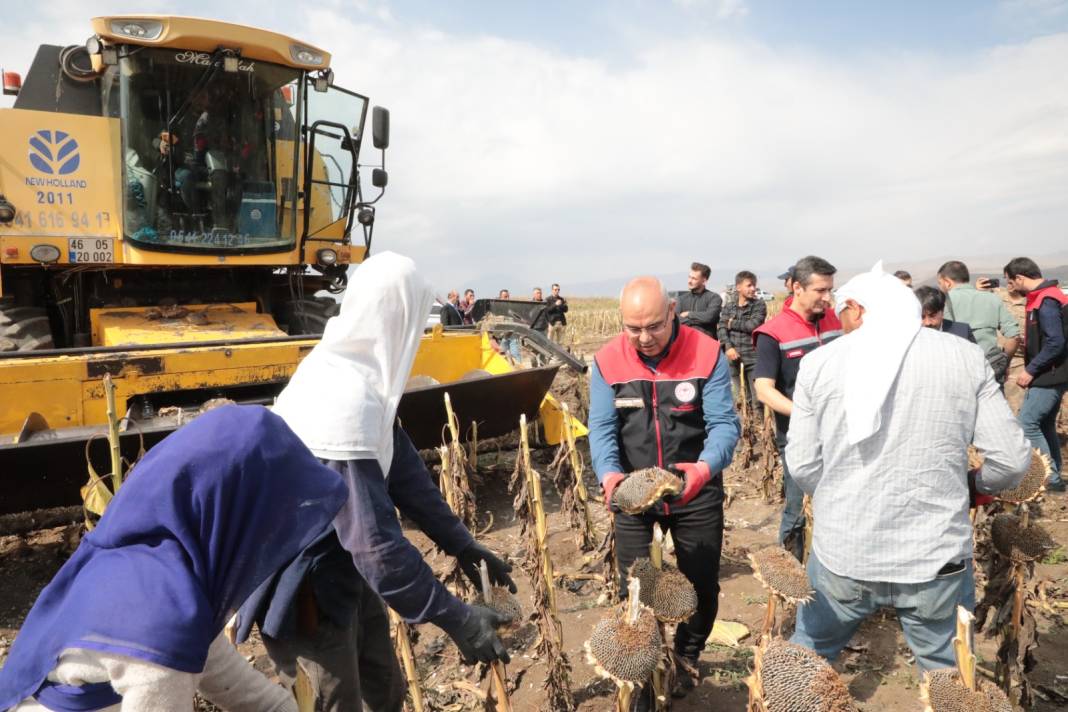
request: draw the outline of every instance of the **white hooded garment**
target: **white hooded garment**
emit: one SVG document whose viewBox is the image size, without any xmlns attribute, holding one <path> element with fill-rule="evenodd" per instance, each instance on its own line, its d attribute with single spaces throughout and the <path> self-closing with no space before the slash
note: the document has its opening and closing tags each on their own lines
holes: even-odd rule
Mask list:
<svg viewBox="0 0 1068 712">
<path fill-rule="evenodd" d="M 364 261 L 351 275 L 339 314 L 328 321 L 321 341 L 300 364 L 287 386 L 279 396 L 274 409 L 317 457 L 334 460 L 376 459 L 387 476 L 393 453 L 392 429 L 398 406 L 415 358 L 432 298 L 431 288 L 417 271 L 412 259 L 386 251 Z"/>
<path fill-rule="evenodd" d="M 881 426 L 881 410 L 895 382 L 905 355 L 922 326 L 921 307 L 913 292 L 894 276 L 884 272 L 881 260 L 868 272 L 855 276 L 835 292 L 836 311 L 839 315 L 849 300 L 853 300 L 865 308 L 862 325 L 841 339 L 841 348 L 846 349 L 844 376 L 845 381 L 844 398 L 848 442 L 855 445 L 873 435 Z"/>
</svg>

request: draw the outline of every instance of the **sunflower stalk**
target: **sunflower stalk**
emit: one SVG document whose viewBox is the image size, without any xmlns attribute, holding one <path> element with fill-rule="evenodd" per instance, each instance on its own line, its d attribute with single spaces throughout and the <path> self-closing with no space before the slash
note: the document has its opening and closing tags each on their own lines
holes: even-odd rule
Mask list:
<svg viewBox="0 0 1068 712">
<path fill-rule="evenodd" d="M 507 674 L 504 662 L 497 660 L 490 663 L 490 670 L 495 696 L 493 708 L 500 712 L 512 712 L 506 683 Z M 486 560 L 481 560 L 479 568 L 482 599 L 486 606 L 492 608 L 493 599 L 491 586 Z M 490 707 L 490 696 L 487 694 L 487 707 Z"/>
<path fill-rule="evenodd" d="M 401 660 L 407 683 L 407 688 L 411 697 L 413 712 L 424 712 L 425 708 L 419 678 L 411 645 L 410 629 L 407 623 L 392 609 L 388 609 L 390 620 L 393 625 L 396 649 Z"/>
<path fill-rule="evenodd" d="M 532 465 L 526 415 L 520 417 L 520 449 L 518 455 L 517 469 L 525 483 L 528 547 L 527 569 L 531 576 L 534 590 L 534 617 L 537 623 L 539 636 L 535 654 L 546 662 L 548 669 L 546 685 L 549 708 L 555 712 L 573 712 L 576 707 L 571 687 L 570 676 L 571 667 L 564 646 L 562 626 L 559 619 L 555 594 L 553 566 L 548 547 L 547 521 L 544 509 L 540 477 Z"/>
</svg>

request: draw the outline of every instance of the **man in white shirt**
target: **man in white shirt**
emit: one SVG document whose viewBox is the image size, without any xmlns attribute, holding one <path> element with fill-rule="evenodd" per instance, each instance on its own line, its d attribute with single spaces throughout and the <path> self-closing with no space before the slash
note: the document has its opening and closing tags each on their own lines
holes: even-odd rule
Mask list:
<svg viewBox="0 0 1068 712">
<path fill-rule="evenodd" d="M 1016 486 L 1029 465 L 1031 450 L 998 385 L 980 347 L 953 335 L 922 328 L 920 306 L 910 290 L 878 265 L 837 290 L 837 310 L 847 335 L 805 357 L 799 372 L 785 456 L 796 483 L 813 498 L 814 537 L 807 571 L 816 593 L 813 601 L 800 607 L 794 640 L 833 660 L 866 617 L 882 606 L 895 607 L 907 641 L 923 670 L 953 666 L 954 613 L 968 583 L 967 564 L 972 556 L 972 528 L 968 516 L 969 486 L 987 494 Z M 966 448 L 973 443 L 985 456 L 984 466 L 969 483 Z"/>
</svg>

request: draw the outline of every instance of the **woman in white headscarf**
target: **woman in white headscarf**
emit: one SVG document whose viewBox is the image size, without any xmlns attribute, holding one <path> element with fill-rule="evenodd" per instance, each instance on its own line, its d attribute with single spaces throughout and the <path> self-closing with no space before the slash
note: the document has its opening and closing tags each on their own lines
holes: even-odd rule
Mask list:
<svg viewBox="0 0 1068 712">
<path fill-rule="evenodd" d="M 321 341 L 300 365 L 273 409 L 323 462 L 343 476 L 350 496 L 331 528 L 288 567 L 258 590 L 241 612 L 238 637 L 246 636 L 253 621 L 259 625 L 266 647 L 282 679 L 291 685 L 295 680 L 298 657 L 318 689 L 320 709 L 337 712 L 361 709 L 361 703 L 373 710 L 400 710 L 405 687 L 392 649 L 383 601 L 411 623 L 432 622 L 450 634 L 467 661 L 509 659 L 494 629 L 500 618 L 489 609 L 465 604 L 443 588 L 416 548 L 403 537 L 396 509 L 413 521 L 446 553 L 456 557 L 465 573 L 477 582 L 479 563 L 485 559 L 493 582 L 516 589 L 508 573 L 512 567 L 476 542 L 449 508 L 406 434 L 395 423 L 397 408 L 412 367 L 431 300 L 431 290 L 410 259 L 387 251 L 366 260 L 354 271 L 339 314 L 328 322 Z"/>
</svg>

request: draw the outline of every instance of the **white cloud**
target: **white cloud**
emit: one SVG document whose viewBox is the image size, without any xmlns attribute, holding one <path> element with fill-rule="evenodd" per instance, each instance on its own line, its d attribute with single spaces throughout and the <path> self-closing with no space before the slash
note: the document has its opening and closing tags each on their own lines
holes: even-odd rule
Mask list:
<svg viewBox="0 0 1068 712">
<path fill-rule="evenodd" d="M 536 282 L 585 282 L 644 271 L 670 272 L 696 258 L 722 268 L 779 269 L 801 253 L 818 252 L 843 265 L 1002 251 L 1008 246 L 1037 254 L 1062 248 L 1068 216 L 1068 81 L 1068 34 L 1053 35 L 962 57 L 882 52 L 844 61 L 824 52 L 773 48 L 751 41 L 726 38 L 648 36 L 626 63 L 614 63 L 493 36 L 449 34 L 431 27 L 404 26 L 380 3 L 364 2 L 352 13 L 350 5 L 309 7 L 292 26 L 274 26 L 333 52 L 337 84 L 358 90 L 392 110 L 393 141 L 387 157 L 391 187 L 379 205 L 376 247 L 401 250 L 417 257 L 439 287 L 473 284 L 484 291 L 510 285 L 518 293 Z"/>
<path fill-rule="evenodd" d="M 822 251 L 848 261 L 990 251 L 1021 241 L 1037 253 L 1061 246 L 1068 213 L 1063 197 L 1068 186 L 1068 84 L 1061 69 L 1068 64 L 1068 35 L 1059 35 L 957 59 L 889 53 L 842 65 L 830 57 L 723 39 L 652 39 L 626 68 L 491 37 L 459 37 L 413 28 L 389 30 L 311 15 L 314 24 L 333 28 L 321 44 L 334 48 L 338 83 L 354 83 L 393 110 L 392 183 L 380 212 L 378 241 L 426 257 L 437 281 L 453 283 L 514 271 L 519 284 L 554 278 L 577 282 L 647 269 L 664 271 L 698 256 L 713 264 L 783 264 L 802 252 Z M 408 234 L 395 219 L 419 227 Z M 347 50 L 344 38 L 361 38 Z"/>
</svg>

